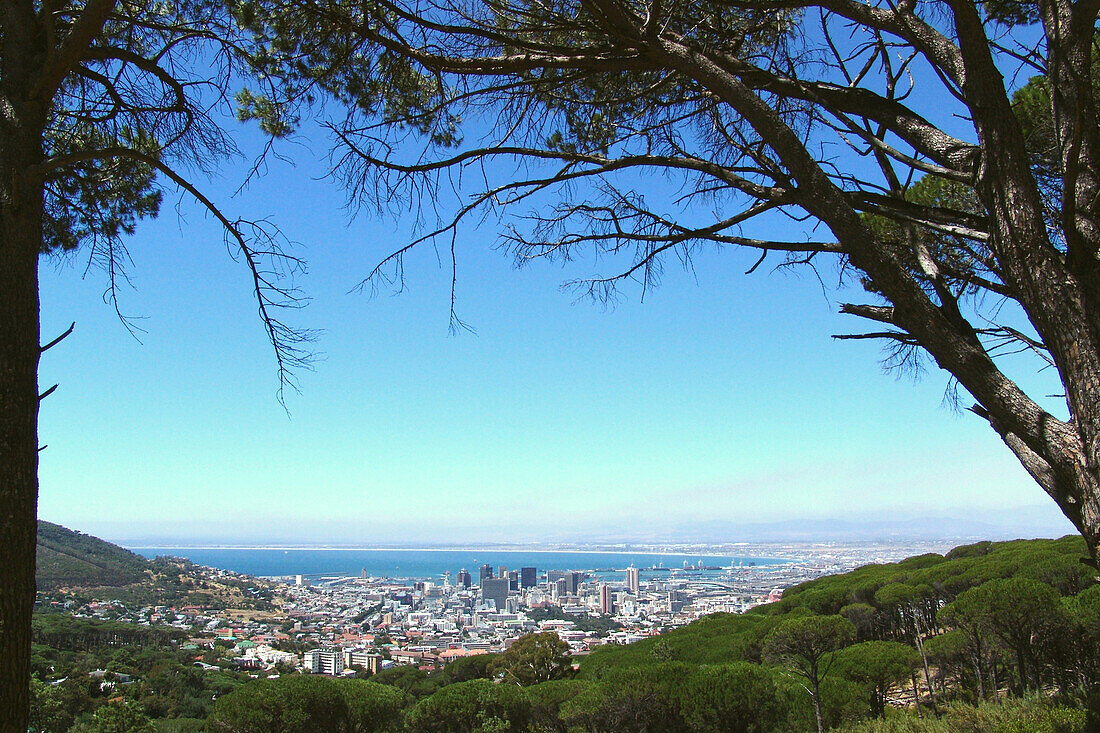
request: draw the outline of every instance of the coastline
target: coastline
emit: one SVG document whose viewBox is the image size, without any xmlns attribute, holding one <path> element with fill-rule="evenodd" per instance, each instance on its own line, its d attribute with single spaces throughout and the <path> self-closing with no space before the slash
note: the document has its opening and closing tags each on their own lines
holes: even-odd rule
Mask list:
<svg viewBox="0 0 1100 733">
<path fill-rule="evenodd" d="M 426 548 L 404 547 L 348 546 L 295 546 L 213 545 L 119 545 L 131 551 L 146 550 L 197 550 L 208 551 L 215 550 L 252 551 L 345 551 L 368 552 L 465 552 L 522 553 L 597 554 L 708 557 L 730 557 L 734 556 L 753 557 L 753 555 L 737 555 L 733 553 L 662 551 L 641 548 L 632 550 L 573 549 L 548 548 L 544 547 L 518 548 L 512 547 L 505 549 L 488 546 L 465 546 Z"/>
</svg>

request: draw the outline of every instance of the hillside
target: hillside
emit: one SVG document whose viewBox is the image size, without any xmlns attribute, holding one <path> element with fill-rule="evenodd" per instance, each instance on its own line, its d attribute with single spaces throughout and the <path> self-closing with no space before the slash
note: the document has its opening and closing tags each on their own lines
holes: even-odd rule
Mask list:
<svg viewBox="0 0 1100 733">
<path fill-rule="evenodd" d="M 36 581 L 40 600 L 116 600 L 133 605 L 169 605 L 183 603 L 218 609 L 268 611 L 273 609 L 270 585 L 239 574 L 196 566 L 186 559 L 163 557 L 150 560 L 109 542 L 49 522 L 39 521 L 38 533 Z"/>
<path fill-rule="evenodd" d="M 145 579 L 154 567 L 148 560 L 128 550 L 95 537 L 71 530 L 59 525 L 39 520 L 38 525 L 36 583 L 39 591 L 51 591 L 70 586 L 92 587 L 99 586 L 125 586 Z"/>
</svg>

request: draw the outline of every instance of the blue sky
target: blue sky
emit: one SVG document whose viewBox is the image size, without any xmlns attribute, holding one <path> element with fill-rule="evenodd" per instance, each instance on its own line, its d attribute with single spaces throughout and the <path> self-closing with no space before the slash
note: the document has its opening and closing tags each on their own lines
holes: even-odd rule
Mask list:
<svg viewBox="0 0 1100 733">
<path fill-rule="evenodd" d="M 319 139 L 289 148 L 296 165 L 273 160 L 267 175 L 233 198 L 243 167 L 230 164 L 207 188 L 232 216 L 267 217 L 278 223 L 310 265 L 300 284 L 313 302 L 290 318 L 303 327 L 322 329 L 315 370 L 300 373 L 301 393 L 286 395 L 288 415 L 276 399 L 275 363 L 256 314 L 246 269 L 229 257 L 217 226 L 195 206 L 169 191 L 160 220 L 143 223 L 129 244 L 133 287 L 121 291 L 120 308 L 144 330 L 135 341 L 103 300 L 106 276 L 75 259 L 43 262 L 42 301 L 44 340 L 76 321 L 75 333 L 43 358 L 41 384 L 61 386 L 42 406 L 40 517 L 109 538 L 266 542 L 552 541 L 565 537 L 660 536 L 699 522 L 740 524 L 790 519 L 1012 516 L 1016 534 L 1053 535 L 1072 530 L 977 417 L 943 406 L 946 376 L 932 368 L 919 382 L 881 373 L 879 344 L 829 339 L 860 324 L 835 313 L 845 294 L 827 291 L 809 271 L 745 271 L 755 259 L 751 253 L 701 251 L 690 273 L 670 262 L 662 286 L 645 294 L 628 287 L 614 309 L 582 302 L 558 287 L 566 279 L 614 269 L 583 257 L 566 269 L 542 262 L 518 271 L 493 247 L 498 224 L 491 219 L 459 236 L 458 309 L 478 333 L 448 335 L 450 273 L 426 247 L 408 259 L 406 292 L 397 297 L 348 293 L 379 259 L 406 241 L 411 221 L 348 216 L 342 196 L 312 160 L 325 148 Z M 1059 391 L 1048 375 L 1027 378 L 1040 395 Z"/>
</svg>

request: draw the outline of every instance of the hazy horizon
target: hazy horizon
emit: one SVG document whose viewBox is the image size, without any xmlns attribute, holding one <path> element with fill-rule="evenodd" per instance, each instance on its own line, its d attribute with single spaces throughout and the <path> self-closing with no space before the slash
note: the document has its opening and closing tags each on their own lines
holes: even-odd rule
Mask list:
<svg viewBox="0 0 1100 733">
<path fill-rule="evenodd" d="M 1011 507 L 1024 514 L 1010 528 L 1023 534 L 1049 534 L 1057 511 L 985 422 L 944 397 L 952 382 L 931 363 L 921 379 L 882 373 L 880 344 L 831 339 L 860 325 L 837 313 L 838 303 L 867 294 L 841 286 L 828 266 L 812 273 L 764 268 L 746 276 L 752 253 L 700 250 L 690 268 L 667 267 L 660 289 L 627 289 L 611 309 L 578 302 L 560 284 L 614 264 L 575 261 L 558 268 L 542 262 L 519 270 L 492 246 L 499 223 L 489 220 L 458 235 L 457 312 L 478 331 L 448 336 L 451 276 L 427 248 L 406 261 L 408 292 L 397 298 L 349 293 L 372 265 L 409 238 L 414 222 L 350 217 L 313 156 L 293 147 L 290 162 L 271 159 L 270 172 L 236 196 L 231 173 L 211 183 L 210 194 L 236 216 L 276 219 L 311 268 L 300 284 L 313 302 L 291 318 L 302 327 L 322 329 L 315 369 L 298 373 L 301 393 L 286 392 L 286 411 L 275 398 L 275 364 L 252 300 L 246 271 L 225 254 L 218 225 L 185 200 L 156 221 L 142 222 L 129 244 L 133 288 L 119 291 L 119 307 L 139 330 L 133 338 L 103 298 L 103 275 L 72 256 L 42 267 L 42 331 L 47 341 L 76 321 L 74 333 L 42 357 L 40 384 L 61 386 L 40 405 L 40 517 L 115 538 L 152 535 L 322 537 L 327 533 L 385 538 L 587 537 L 608 528 L 647 537 L 685 532 L 703 523 L 752 524 L 846 518 L 953 517 L 976 522 Z M 1028 393 L 1057 395 L 1058 379 L 1021 355 L 1010 359 Z M 239 131 L 246 156 L 263 141 L 244 126 Z M 796 224 L 776 219 L 774 236 L 799 238 Z M 1043 408 L 1063 415 L 1064 401 L 1050 397 Z M 671 196 L 672 181 L 646 182 Z"/>
<path fill-rule="evenodd" d="M 231 528 L 212 520 L 202 525 L 183 523 L 171 527 L 130 521 L 103 521 L 83 526 L 67 523 L 49 515 L 41 518 L 127 547 L 296 547 L 303 548 L 348 547 L 440 548 L 509 545 L 538 547 L 629 544 L 633 545 L 771 543 L 951 541 L 986 539 L 993 540 L 1062 536 L 1076 532 L 1070 523 L 1052 506 L 1039 504 L 987 512 L 984 516 L 971 512 L 960 516 L 932 515 L 893 517 L 870 515 L 824 518 L 794 518 L 769 522 L 707 520 L 673 526 L 600 527 L 582 524 L 571 529 L 516 525 L 504 529 L 454 525 L 431 534 L 379 527 L 369 531 L 350 519 L 331 521 L 325 528 L 240 526 Z"/>
</svg>

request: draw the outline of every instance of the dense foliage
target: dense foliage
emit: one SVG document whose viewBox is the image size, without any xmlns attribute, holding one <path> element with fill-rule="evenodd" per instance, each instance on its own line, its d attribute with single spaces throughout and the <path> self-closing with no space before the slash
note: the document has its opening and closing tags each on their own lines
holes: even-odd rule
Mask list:
<svg viewBox="0 0 1100 733">
<path fill-rule="evenodd" d="M 121 720 L 154 720 L 158 730 L 184 731 L 201 729 L 213 708 L 213 701 L 248 680 L 247 676 L 224 667 L 205 671 L 194 666 L 196 658 L 216 661 L 219 649 L 203 652 L 187 648 L 185 632 L 149 626 L 78 618 L 59 613 L 42 612 L 35 614 L 33 626 L 31 701 L 31 727 L 37 731 L 96 731 L 104 733 Z M 120 696 L 126 703 L 125 709 L 103 709 Z"/>
</svg>

